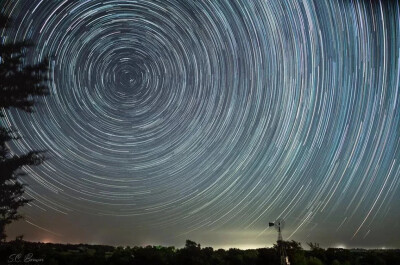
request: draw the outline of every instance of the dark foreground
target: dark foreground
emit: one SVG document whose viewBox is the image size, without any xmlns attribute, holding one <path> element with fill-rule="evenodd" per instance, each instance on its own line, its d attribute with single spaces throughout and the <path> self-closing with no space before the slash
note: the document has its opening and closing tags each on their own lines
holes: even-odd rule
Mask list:
<svg viewBox="0 0 400 265">
<path fill-rule="evenodd" d="M 215 250 L 210 247 L 202 247 L 194 242 L 187 240 L 184 248 L 178 249 L 174 247 L 151 246 L 143 247 L 114 247 L 110 246 L 81 244 L 77 245 L 66 244 L 36 243 L 19 240 L 0 244 L 0 264 L 48 264 L 55 265 L 59 264 L 88 265 L 120 265 L 124 264 L 141 265 L 215 265 L 219 264 L 224 265 L 269 265 L 279 265 L 277 247 L 246 250 L 233 249 L 225 250 L 221 249 Z M 334 248 L 322 249 L 316 244 L 309 244 L 312 250 L 303 250 L 299 242 L 285 242 L 291 265 L 319 265 L 323 264 L 330 265 L 400 265 L 400 250 L 388 250 L 340 249 Z"/>
</svg>

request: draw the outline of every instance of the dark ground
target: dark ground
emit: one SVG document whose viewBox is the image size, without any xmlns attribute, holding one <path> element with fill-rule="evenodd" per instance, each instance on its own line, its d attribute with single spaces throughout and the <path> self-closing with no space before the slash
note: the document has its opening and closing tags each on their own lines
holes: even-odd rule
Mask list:
<svg viewBox="0 0 400 265">
<path fill-rule="evenodd" d="M 192 241 L 187 240 L 184 248 L 178 249 L 174 247 L 153 246 L 139 247 L 118 247 L 98 245 L 77 244 L 79 245 L 28 242 L 21 239 L 0 244 L 0 264 L 48 264 L 55 265 L 59 264 L 88 265 L 120 265 L 124 264 L 157 265 L 212 265 L 217 264 L 226 265 L 258 265 L 279 264 L 277 245 L 272 248 L 265 248 L 245 250 L 235 249 L 226 250 L 222 249 L 215 250 L 210 247 L 203 247 Z M 284 242 L 291 265 L 319 265 L 323 264 L 330 265 L 400 265 L 400 250 L 380 250 L 321 248 L 316 244 L 310 246 L 312 250 L 303 250 L 299 242 Z"/>
</svg>

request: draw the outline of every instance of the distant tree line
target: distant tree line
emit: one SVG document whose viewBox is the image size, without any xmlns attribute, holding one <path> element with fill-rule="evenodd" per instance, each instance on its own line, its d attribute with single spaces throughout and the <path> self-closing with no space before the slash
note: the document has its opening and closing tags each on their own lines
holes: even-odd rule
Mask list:
<svg viewBox="0 0 400 265">
<path fill-rule="evenodd" d="M 15 254 L 20 254 L 21 260 L 27 257 L 34 260 L 27 264 L 72 265 L 82 264 L 89 265 L 211 265 L 279 265 L 278 245 L 271 248 L 266 248 L 243 250 L 232 248 L 228 250 L 220 249 L 215 250 L 210 247 L 202 247 L 195 242 L 187 240 L 184 248 L 155 246 L 139 247 L 117 247 L 97 245 L 86 245 L 82 244 L 76 245 L 26 242 L 20 239 L 3 244 L 0 248 L 0 264 L 11 264 L 15 259 Z M 284 241 L 291 265 L 393 265 L 400 264 L 400 250 L 352 250 L 332 248 L 324 249 L 315 244 L 308 243 L 312 250 L 304 250 L 299 242 L 291 241 Z"/>
</svg>

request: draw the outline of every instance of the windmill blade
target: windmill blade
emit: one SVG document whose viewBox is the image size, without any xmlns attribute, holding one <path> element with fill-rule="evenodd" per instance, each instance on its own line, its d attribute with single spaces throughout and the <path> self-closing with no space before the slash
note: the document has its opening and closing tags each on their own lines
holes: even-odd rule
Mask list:
<svg viewBox="0 0 400 265">
<path fill-rule="evenodd" d="M 281 218 L 277 219 L 275 222 L 275 226 L 280 228 L 283 229 L 285 225 L 285 221 Z"/>
</svg>

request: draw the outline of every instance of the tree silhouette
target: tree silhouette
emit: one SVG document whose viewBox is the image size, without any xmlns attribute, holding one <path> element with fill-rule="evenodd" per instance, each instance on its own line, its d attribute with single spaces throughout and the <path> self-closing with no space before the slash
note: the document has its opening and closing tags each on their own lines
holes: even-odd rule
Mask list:
<svg viewBox="0 0 400 265">
<path fill-rule="evenodd" d="M 49 95 L 49 90 L 46 84 L 48 80 L 48 60 L 46 59 L 37 64 L 31 65 L 25 65 L 23 61 L 26 55 L 27 49 L 33 45 L 26 41 L 11 43 L 6 43 L 3 41 L 0 45 L 0 122 L 4 114 L 4 109 L 15 108 L 31 113 L 35 103 L 35 97 Z M 4 241 L 6 237 L 5 230 L 5 226 L 13 221 L 20 219 L 22 216 L 18 213 L 18 209 L 30 201 L 23 197 L 25 185 L 20 182 L 19 178 L 25 174 L 20 167 L 40 164 L 44 160 L 43 152 L 39 151 L 32 151 L 23 155 L 12 155 L 6 144 L 8 141 L 20 139 L 12 130 L 6 128 L 0 123 L 0 241 Z M 7 28 L 11 20 L 7 16 L 0 14 L 0 30 Z"/>
</svg>

